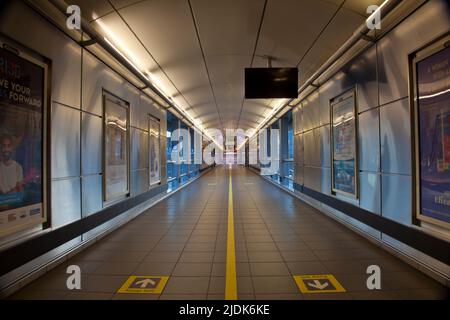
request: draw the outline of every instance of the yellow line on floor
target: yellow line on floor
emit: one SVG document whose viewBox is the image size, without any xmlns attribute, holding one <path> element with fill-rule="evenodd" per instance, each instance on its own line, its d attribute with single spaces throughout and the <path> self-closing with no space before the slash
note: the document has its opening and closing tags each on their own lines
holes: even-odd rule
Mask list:
<svg viewBox="0 0 450 320">
<path fill-rule="evenodd" d="M 230 168 L 229 181 L 229 189 L 228 212 L 228 219 L 227 242 L 226 272 L 225 300 L 237 300 L 237 290 L 236 267 L 235 248 L 234 225 L 233 205 L 233 201 L 232 182 L 231 170 Z"/>
</svg>

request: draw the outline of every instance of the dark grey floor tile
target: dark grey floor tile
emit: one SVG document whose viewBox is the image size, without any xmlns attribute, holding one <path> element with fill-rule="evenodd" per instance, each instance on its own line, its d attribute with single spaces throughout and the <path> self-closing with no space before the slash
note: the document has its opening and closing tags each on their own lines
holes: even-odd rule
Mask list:
<svg viewBox="0 0 450 320">
<path fill-rule="evenodd" d="M 171 275 L 176 263 L 174 262 L 145 262 L 141 264 L 133 271 L 133 275 L 140 276 L 167 276 Z"/>
<path fill-rule="evenodd" d="M 251 277 L 242 277 L 238 276 L 237 279 L 237 290 L 238 296 L 242 295 L 243 294 L 254 294 L 253 282 Z"/>
<path fill-rule="evenodd" d="M 184 249 L 185 252 L 190 251 L 214 251 L 215 249 L 215 240 L 212 242 L 191 242 L 189 241 Z"/>
<path fill-rule="evenodd" d="M 394 290 L 417 289 L 439 289 L 443 288 L 443 285 L 423 274 L 419 272 L 393 272 L 391 273 L 386 273 L 381 276 L 382 287 Z"/>
<path fill-rule="evenodd" d="M 287 264 L 289 269 L 293 276 L 294 275 L 310 275 L 327 274 L 328 272 L 327 268 L 320 262 L 318 261 L 304 261 L 300 262 L 288 262 Z"/>
<path fill-rule="evenodd" d="M 86 280 L 81 282 L 81 290 L 86 292 L 109 293 L 116 293 L 119 288 L 123 285 L 128 278 L 128 276 L 102 275 L 91 275 Z"/>
<path fill-rule="evenodd" d="M 117 293 L 113 295 L 112 300 L 158 300 L 160 296 L 159 294 L 135 294 Z"/>
<path fill-rule="evenodd" d="M 20 291 L 7 298 L 9 300 L 64 300 L 70 292 L 69 290 L 61 291 L 52 290 L 48 291 L 42 290 L 32 290 L 28 288 L 25 289 Z"/>
<path fill-rule="evenodd" d="M 358 292 L 358 291 L 349 292 L 349 293 L 354 300 L 397 300 L 401 299 L 399 295 L 393 291 L 375 290 L 372 290 L 368 291 L 362 291 Z"/>
<path fill-rule="evenodd" d="M 96 269 L 93 273 L 93 274 L 100 275 L 131 275 L 138 265 L 138 263 L 134 262 L 105 262 Z"/>
<path fill-rule="evenodd" d="M 226 278 L 224 277 L 211 277 L 208 291 L 208 294 L 223 294 L 225 291 L 225 286 Z"/>
<path fill-rule="evenodd" d="M 282 251 L 280 252 L 285 262 L 290 262 L 313 261 L 318 261 L 319 259 L 314 255 L 312 251 L 308 250 L 301 250 L 297 251 Z"/>
<path fill-rule="evenodd" d="M 209 277 L 180 277 L 172 276 L 169 280 L 163 292 L 165 294 L 202 294 L 206 295 L 208 290 L 209 284 Z"/>
<path fill-rule="evenodd" d="M 181 256 L 181 251 L 153 251 L 149 253 L 147 257 L 145 257 L 144 262 L 176 262 L 178 261 L 180 256 Z"/>
<path fill-rule="evenodd" d="M 294 281 L 293 277 L 287 276 L 276 276 L 274 277 L 252 277 L 255 294 L 270 294 L 291 293 L 300 293 Z"/>
<path fill-rule="evenodd" d="M 213 262 L 214 255 L 214 251 L 205 251 L 195 252 L 185 251 L 181 256 L 179 262 Z"/>
<path fill-rule="evenodd" d="M 404 300 L 448 300 L 450 297 L 450 293 L 448 288 L 442 288 L 440 289 L 424 289 L 402 290 L 397 290 L 392 292 L 397 295 Z"/>
<path fill-rule="evenodd" d="M 174 270 L 173 271 L 173 276 L 210 276 L 211 274 L 212 267 L 212 263 L 177 263 Z"/>
<path fill-rule="evenodd" d="M 185 243 L 167 243 L 163 244 L 160 244 L 156 245 L 152 251 L 179 251 L 184 249 L 185 245 Z"/>
<path fill-rule="evenodd" d="M 262 242 L 258 243 L 248 243 L 247 246 L 247 250 L 250 251 L 276 251 L 278 250 L 274 242 Z"/>
<path fill-rule="evenodd" d="M 112 293 L 103 293 L 89 292 L 85 292 L 73 291 L 75 292 L 70 292 L 65 298 L 65 300 L 110 300 L 114 297 Z"/>
<path fill-rule="evenodd" d="M 282 258 L 279 252 L 277 251 L 255 251 L 251 252 L 248 252 L 248 256 L 249 262 L 283 262 Z"/>
<path fill-rule="evenodd" d="M 289 270 L 283 262 L 272 262 L 268 263 L 250 263 L 251 275 L 254 276 L 289 276 L 290 274 Z"/>
<path fill-rule="evenodd" d="M 352 295 L 349 295 L 351 294 L 344 292 L 346 293 L 322 293 L 304 294 L 303 296 L 305 301 L 306 300 L 353 300 Z"/>
<path fill-rule="evenodd" d="M 215 277 L 213 276 L 221 277 L 226 275 L 226 263 L 213 263 L 211 275 L 211 276 Z"/>
</svg>

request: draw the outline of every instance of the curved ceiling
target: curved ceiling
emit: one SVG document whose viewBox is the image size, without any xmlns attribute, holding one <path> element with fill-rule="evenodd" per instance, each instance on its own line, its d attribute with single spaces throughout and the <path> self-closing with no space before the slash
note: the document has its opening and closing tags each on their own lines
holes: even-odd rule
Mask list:
<svg viewBox="0 0 450 320">
<path fill-rule="evenodd" d="M 265 56 L 273 56 L 272 66 L 299 66 L 299 86 L 344 43 L 367 17 L 366 8 L 372 4 L 382 4 L 381 0 L 191 0 L 79 0 L 71 2 L 80 6 L 83 16 L 141 70 L 149 74 L 154 83 L 207 129 L 212 128 L 224 129 L 228 128 L 255 129 L 280 102 L 273 100 L 244 100 L 244 67 L 267 66 Z"/>
</svg>

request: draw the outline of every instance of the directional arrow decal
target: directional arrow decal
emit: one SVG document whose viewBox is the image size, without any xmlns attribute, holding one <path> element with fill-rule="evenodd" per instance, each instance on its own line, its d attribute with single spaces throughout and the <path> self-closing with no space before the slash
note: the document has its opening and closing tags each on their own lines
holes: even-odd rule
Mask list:
<svg viewBox="0 0 450 320">
<path fill-rule="evenodd" d="M 149 285 L 155 286 L 156 282 L 150 279 L 145 279 L 143 280 L 138 281 L 137 280 L 136 285 L 140 285 L 141 288 L 145 288 Z"/>
<path fill-rule="evenodd" d="M 307 282 L 309 283 L 306 284 L 312 287 L 317 289 L 322 290 L 328 287 L 328 283 L 326 282 L 322 284 L 319 280 L 314 280 L 314 283 Z"/>
<path fill-rule="evenodd" d="M 300 291 L 305 294 L 318 294 L 329 293 L 346 292 L 345 288 L 343 287 L 333 275 L 329 274 L 318 274 L 314 275 L 295 275 L 294 279 Z"/>
</svg>

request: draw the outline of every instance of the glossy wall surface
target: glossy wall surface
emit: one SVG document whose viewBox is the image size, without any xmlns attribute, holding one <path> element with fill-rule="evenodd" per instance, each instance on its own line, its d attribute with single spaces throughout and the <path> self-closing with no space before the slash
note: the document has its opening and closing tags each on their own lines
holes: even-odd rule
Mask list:
<svg viewBox="0 0 450 320">
<path fill-rule="evenodd" d="M 405 225 L 413 227 L 413 202 L 412 141 L 411 114 L 409 92 L 408 56 L 450 30 L 450 14 L 446 1 L 434 0 L 426 3 L 377 42 L 351 61 L 329 80 L 308 96 L 293 110 L 295 142 L 294 153 L 295 183 L 325 194 L 334 196 L 372 212 Z M 357 139 L 359 174 L 359 196 L 356 200 L 339 195 L 335 195 L 331 192 L 330 123 L 330 100 L 355 87 L 357 92 Z M 366 230 L 369 234 L 399 247 L 394 240 L 358 222 L 358 227 Z M 450 273 L 449 266 L 439 266 L 443 272 Z"/>
<path fill-rule="evenodd" d="M 11 1 L 2 14 L 0 21 L 0 32 L 23 46 L 51 60 L 51 108 L 49 112 L 51 116 L 50 126 L 51 170 L 51 229 L 58 228 L 102 210 L 106 205 L 103 201 L 102 129 L 103 119 L 102 91 L 106 90 L 129 103 L 130 168 L 129 172 L 130 186 L 130 198 L 150 190 L 148 153 L 149 137 L 149 116 L 159 119 L 161 127 L 161 184 L 166 185 L 165 153 L 166 143 L 166 111 L 155 104 L 150 98 L 89 52 L 81 47 L 76 42 L 52 25 L 21 1 Z M 0 288 L 10 280 L 19 277 L 86 239 L 96 236 L 102 231 L 116 224 L 118 219 L 114 219 L 104 224 L 40 258 L 29 265 L 25 266 L 0 280 Z M 18 28 L 18 20 L 26 22 L 26 27 Z M 9 239 L 0 239 L 0 245 L 5 244 Z"/>
</svg>

